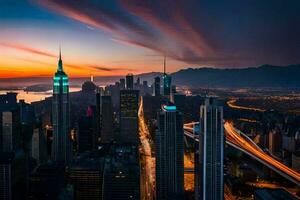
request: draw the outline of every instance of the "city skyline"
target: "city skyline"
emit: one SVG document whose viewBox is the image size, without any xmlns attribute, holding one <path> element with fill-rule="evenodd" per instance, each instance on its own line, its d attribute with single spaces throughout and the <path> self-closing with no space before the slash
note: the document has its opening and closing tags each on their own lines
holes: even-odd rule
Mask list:
<svg viewBox="0 0 300 200">
<path fill-rule="evenodd" d="M 251 1 L 242 4 L 238 1 L 232 1 L 225 4 L 206 1 L 199 3 L 193 0 L 187 2 L 177 1 L 171 4 L 159 1 L 139 3 L 135 1 L 106 1 L 96 2 L 88 1 L 71 4 L 66 0 L 62 1 L 48 0 L 41 3 L 35 0 L 25 0 L 14 2 L 3 0 L 1 4 L 0 13 L 1 36 L 0 47 L 1 54 L 0 59 L 1 78 L 50 76 L 54 72 L 59 44 L 64 52 L 66 71 L 71 77 L 89 76 L 92 74 L 96 76 L 124 75 L 130 72 L 134 74 L 161 70 L 163 54 L 168 57 L 168 64 L 170 72 L 190 67 L 242 67 L 257 66 L 263 64 L 285 65 L 299 63 L 299 56 L 297 56 L 299 40 L 297 36 L 299 17 L 297 13 L 300 3 L 296 1 L 285 2 L 278 0 L 271 3 L 264 1 Z M 196 9 L 203 12 L 192 15 Z M 159 14 L 163 10 L 163 15 Z"/>
<path fill-rule="evenodd" d="M 300 1 L 296 0 L 236 0 L 224 1 L 200 0 L 0 0 L 0 199 L 7 200 L 59 200 L 126 200 L 231 200 L 235 199 L 264 200 L 300 199 L 300 25 Z"/>
</svg>

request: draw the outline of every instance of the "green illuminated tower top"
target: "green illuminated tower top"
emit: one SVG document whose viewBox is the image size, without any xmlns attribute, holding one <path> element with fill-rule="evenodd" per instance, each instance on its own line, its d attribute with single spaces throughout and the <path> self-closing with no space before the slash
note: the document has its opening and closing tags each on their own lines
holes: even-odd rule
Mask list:
<svg viewBox="0 0 300 200">
<path fill-rule="evenodd" d="M 63 65 L 61 57 L 61 50 L 60 48 L 59 57 L 58 66 L 57 70 L 53 79 L 53 94 L 57 94 L 68 93 L 69 91 L 69 85 L 68 78 L 67 74 L 63 71 Z"/>
<path fill-rule="evenodd" d="M 170 95 L 171 87 L 171 76 L 166 73 L 166 56 L 164 56 L 164 66 L 163 81 L 163 93 L 165 96 L 169 96 Z"/>
</svg>

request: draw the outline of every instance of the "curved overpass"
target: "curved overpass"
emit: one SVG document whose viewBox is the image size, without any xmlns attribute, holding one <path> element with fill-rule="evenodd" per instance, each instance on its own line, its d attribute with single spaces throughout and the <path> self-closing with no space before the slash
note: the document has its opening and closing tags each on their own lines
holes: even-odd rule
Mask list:
<svg viewBox="0 0 300 200">
<path fill-rule="evenodd" d="M 234 128 L 233 124 L 229 122 L 225 122 L 224 124 L 226 143 L 231 146 L 243 152 L 259 162 L 273 170 L 285 178 L 291 181 L 300 186 L 300 173 L 299 173 L 283 164 L 272 157 L 266 153 L 259 147 L 248 137 L 243 133 L 235 128 Z M 189 137 L 199 142 L 198 136 L 194 135 L 193 130 L 193 126 L 198 122 L 189 123 L 184 125 L 184 130 L 185 136 Z"/>
</svg>

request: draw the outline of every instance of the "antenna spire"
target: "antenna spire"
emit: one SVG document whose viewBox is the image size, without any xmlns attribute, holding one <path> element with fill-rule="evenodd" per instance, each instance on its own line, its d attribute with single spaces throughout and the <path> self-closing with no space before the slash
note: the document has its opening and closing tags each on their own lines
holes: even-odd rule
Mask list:
<svg viewBox="0 0 300 200">
<path fill-rule="evenodd" d="M 61 44 L 59 47 L 59 60 L 61 60 Z"/>
<path fill-rule="evenodd" d="M 59 56 L 58 67 L 58 71 L 63 71 L 63 66 L 61 56 L 61 46 L 59 46 Z"/>
<path fill-rule="evenodd" d="M 166 56 L 164 54 L 164 74 L 166 74 Z"/>
</svg>

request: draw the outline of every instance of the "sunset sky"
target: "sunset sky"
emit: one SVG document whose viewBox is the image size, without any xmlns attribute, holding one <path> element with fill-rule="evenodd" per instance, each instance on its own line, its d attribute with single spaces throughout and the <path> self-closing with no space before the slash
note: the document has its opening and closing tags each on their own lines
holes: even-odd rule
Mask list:
<svg viewBox="0 0 300 200">
<path fill-rule="evenodd" d="M 0 78 L 15 77 L 46 76 L 52 76 L 56 69 L 58 50 L 61 44 L 64 65 L 67 73 L 71 76 L 76 77 L 93 75 L 97 76 L 122 75 L 130 72 L 135 74 L 162 70 L 163 54 L 168 57 L 168 68 L 170 72 L 190 67 L 215 67 L 224 68 L 257 66 L 263 64 L 285 65 L 300 63 L 300 0 L 230 0 L 222 2 L 215 0 L 92 0 L 0 0 Z"/>
</svg>

